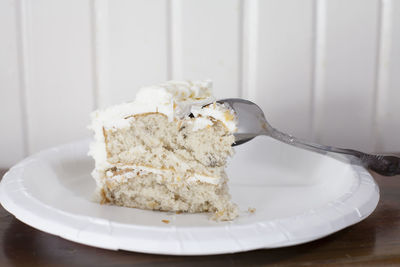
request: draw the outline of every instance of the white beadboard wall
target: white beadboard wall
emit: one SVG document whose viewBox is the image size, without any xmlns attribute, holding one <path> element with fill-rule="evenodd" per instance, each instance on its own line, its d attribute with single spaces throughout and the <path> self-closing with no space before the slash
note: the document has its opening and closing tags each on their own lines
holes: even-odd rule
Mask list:
<svg viewBox="0 0 400 267">
<path fill-rule="evenodd" d="M 274 126 L 297 136 L 322 143 L 374 152 L 400 152 L 400 1 L 392 0 L 144 0 L 0 0 L 0 138 L 0 168 L 9 167 L 27 155 L 58 144 L 89 137 L 91 133 L 86 128 L 91 110 L 132 99 L 139 87 L 171 79 L 213 79 L 216 97 L 244 97 L 259 103 Z"/>
</svg>

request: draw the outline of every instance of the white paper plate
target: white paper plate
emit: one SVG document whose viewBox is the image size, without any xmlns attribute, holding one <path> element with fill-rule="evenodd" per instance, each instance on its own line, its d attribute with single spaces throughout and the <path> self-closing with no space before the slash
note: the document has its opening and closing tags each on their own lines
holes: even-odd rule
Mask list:
<svg viewBox="0 0 400 267">
<path fill-rule="evenodd" d="M 176 214 L 102 205 L 92 202 L 91 198 L 96 184 L 90 175 L 94 163 L 87 155 L 88 141 L 84 141 L 57 147 L 39 153 L 26 159 L 15 166 L 5 175 L 0 185 L 0 200 L 3 207 L 23 222 L 43 231 L 80 243 L 113 250 L 121 249 L 125 250 L 161 254 L 192 255 L 200 255 L 238 252 L 261 248 L 273 248 L 303 243 L 320 238 L 363 220 L 375 209 L 379 198 L 379 189 L 371 176 L 364 168 L 345 163 L 330 157 L 295 148 L 265 137 L 259 137 L 246 144 L 236 147 L 236 154 L 228 166 L 228 174 L 231 180 L 230 187 L 233 199 L 240 206 L 241 216 L 232 222 L 215 222 L 210 220 L 206 214 Z M 256 208 L 255 213 L 247 212 L 248 208 Z M 170 220 L 168 225 L 161 220 Z"/>
</svg>

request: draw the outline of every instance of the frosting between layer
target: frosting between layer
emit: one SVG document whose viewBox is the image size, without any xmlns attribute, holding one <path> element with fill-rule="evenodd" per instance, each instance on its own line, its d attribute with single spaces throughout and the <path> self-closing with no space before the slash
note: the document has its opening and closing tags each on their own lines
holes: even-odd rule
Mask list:
<svg viewBox="0 0 400 267">
<path fill-rule="evenodd" d="M 160 183 L 164 182 L 163 178 L 169 177 L 167 176 L 173 177 L 171 181 L 168 181 L 173 183 L 186 182 L 191 183 L 196 182 L 200 182 L 212 184 L 217 185 L 221 182 L 221 178 L 217 177 L 208 176 L 196 173 L 192 176 L 184 180 L 174 175 L 174 171 L 170 170 L 164 170 L 156 168 L 146 167 L 148 166 L 132 165 L 124 165 L 119 167 L 119 169 L 132 169 L 132 171 L 124 173 L 125 174 L 115 175 L 110 171 L 106 172 L 107 179 L 114 180 L 120 182 L 125 179 L 133 178 L 139 172 L 140 176 L 142 174 L 153 173 L 159 175 L 158 180 Z"/>
</svg>

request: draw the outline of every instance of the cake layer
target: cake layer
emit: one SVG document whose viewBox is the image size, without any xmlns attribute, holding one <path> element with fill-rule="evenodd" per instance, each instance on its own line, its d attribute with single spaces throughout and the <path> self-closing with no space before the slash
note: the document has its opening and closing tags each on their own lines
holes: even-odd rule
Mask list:
<svg viewBox="0 0 400 267">
<path fill-rule="evenodd" d="M 230 220 L 236 217 L 238 212 L 236 204 L 231 204 L 226 183 L 226 177 L 223 178 L 224 182 L 217 185 L 198 181 L 189 185 L 183 181 L 171 183 L 163 182 L 159 174 L 147 171 L 145 172 L 131 172 L 119 173 L 114 176 L 108 177 L 102 191 L 102 202 L 117 205 L 129 207 L 153 210 L 183 212 L 193 213 L 202 212 L 212 212 L 215 220 Z"/>
<path fill-rule="evenodd" d="M 231 145 L 235 139 L 227 130 L 221 122 L 217 121 L 212 122 L 213 125 L 193 132 L 193 118 L 189 118 L 182 120 L 169 122 L 166 116 L 160 113 L 147 113 L 130 117 L 130 127 L 119 129 L 114 129 L 104 130 L 107 155 L 108 162 L 114 165 L 119 164 L 148 166 L 161 169 L 169 169 L 178 173 L 178 175 L 184 176 L 195 172 L 194 170 L 205 175 L 218 177 L 226 163 L 226 158 L 233 153 Z"/>
<path fill-rule="evenodd" d="M 188 184 L 199 182 L 212 184 L 217 185 L 224 181 L 225 173 L 221 172 L 217 177 L 213 176 L 209 176 L 199 173 L 191 173 L 187 176 L 180 176 L 174 171 L 170 169 L 158 169 L 153 167 L 140 165 L 126 165 L 118 164 L 112 168 L 105 171 L 105 179 L 111 181 L 109 180 L 121 181 L 121 179 L 126 179 L 132 177 L 136 174 L 140 174 L 153 173 L 160 176 L 158 182 L 164 182 L 173 183 L 184 182 Z"/>
</svg>

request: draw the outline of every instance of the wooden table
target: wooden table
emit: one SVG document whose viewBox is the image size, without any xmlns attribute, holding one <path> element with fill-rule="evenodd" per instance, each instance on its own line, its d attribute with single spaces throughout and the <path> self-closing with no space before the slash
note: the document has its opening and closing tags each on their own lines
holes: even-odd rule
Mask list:
<svg viewBox="0 0 400 267">
<path fill-rule="evenodd" d="M 227 255 L 187 257 L 154 255 L 121 251 L 110 251 L 78 244 L 37 230 L 19 221 L 0 206 L 0 266 L 104 266 L 108 265 L 151 266 L 233 266 L 266 265 L 270 264 L 275 266 L 306 265 L 356 265 L 365 266 L 400 265 L 400 176 L 392 177 L 384 177 L 373 174 L 380 187 L 381 193 L 381 199 L 375 212 L 365 220 L 357 224 L 325 238 L 305 244 L 286 248 L 262 250 Z M 2 178 L 3 170 L 0 174 Z"/>
</svg>

